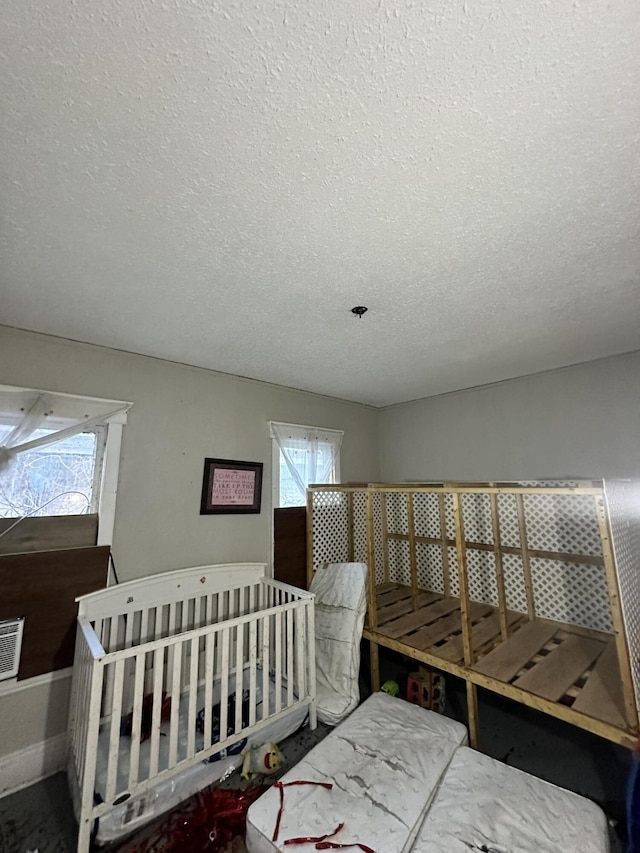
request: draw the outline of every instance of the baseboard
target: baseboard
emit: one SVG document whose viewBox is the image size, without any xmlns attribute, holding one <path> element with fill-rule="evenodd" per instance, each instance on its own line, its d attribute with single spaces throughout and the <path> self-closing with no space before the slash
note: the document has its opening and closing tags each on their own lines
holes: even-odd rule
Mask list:
<svg viewBox="0 0 640 853">
<path fill-rule="evenodd" d="M 4 797 L 43 779 L 65 768 L 67 736 L 65 732 L 61 734 L 30 746 L 13 753 L 0 757 L 0 797 Z"/>
</svg>

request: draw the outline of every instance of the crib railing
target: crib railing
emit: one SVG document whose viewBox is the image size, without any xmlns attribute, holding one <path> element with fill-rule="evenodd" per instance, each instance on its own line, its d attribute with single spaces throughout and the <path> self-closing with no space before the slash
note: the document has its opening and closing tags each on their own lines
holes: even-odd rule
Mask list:
<svg viewBox="0 0 640 853">
<path fill-rule="evenodd" d="M 127 797 L 142 793 L 154 784 L 233 745 L 298 706 L 309 705 L 311 726 L 315 726 L 315 679 L 313 595 L 263 577 L 257 584 L 108 616 L 91 622 L 82 615 L 78 619 L 69 729 L 70 768 L 81 817 L 80 834 L 88 838 L 93 820 Z M 197 729 L 197 714 L 203 710 L 203 719 Z M 101 802 L 94 804 L 94 796 L 99 789 Z"/>
</svg>

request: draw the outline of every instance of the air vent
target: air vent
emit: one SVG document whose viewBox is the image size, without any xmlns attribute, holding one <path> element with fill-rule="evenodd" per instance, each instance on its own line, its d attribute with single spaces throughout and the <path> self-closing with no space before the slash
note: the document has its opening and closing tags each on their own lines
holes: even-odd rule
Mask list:
<svg viewBox="0 0 640 853">
<path fill-rule="evenodd" d="M 16 677 L 18 673 L 24 623 L 24 618 L 18 618 L 9 620 L 0 620 L 0 681 L 11 678 Z"/>
</svg>

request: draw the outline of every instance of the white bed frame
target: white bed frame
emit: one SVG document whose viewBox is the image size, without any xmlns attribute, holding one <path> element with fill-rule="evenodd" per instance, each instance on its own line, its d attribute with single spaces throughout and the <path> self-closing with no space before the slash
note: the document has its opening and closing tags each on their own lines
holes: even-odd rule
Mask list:
<svg viewBox="0 0 640 853">
<path fill-rule="evenodd" d="M 307 705 L 311 729 L 316 728 L 314 611 L 312 594 L 267 578 L 264 564 L 245 563 L 205 566 L 174 571 L 121 584 L 80 598 L 69 722 L 68 776 L 79 826 L 78 853 L 88 852 L 94 821 L 125 800 L 142 793 L 282 718 Z M 249 690 L 249 725 L 243 725 L 241 701 L 235 702 L 235 719 L 227 719 L 229 695 L 242 696 L 243 687 Z M 212 711 L 215 685 L 220 707 L 219 740 L 212 740 Z M 100 767 L 98 744 L 107 738 L 106 767 Z M 197 738 L 196 717 L 204 706 L 204 733 Z M 131 736 L 121 736 L 121 721 L 130 714 Z M 165 695 L 171 696 L 171 706 L 163 725 L 162 708 Z M 101 802 L 94 803 L 98 774 L 102 779 Z M 140 762 L 142 740 L 150 757 Z M 141 732 L 145 715 L 147 739 Z M 270 702 L 269 686 L 276 686 Z M 187 737 L 179 738 L 181 726 Z"/>
</svg>

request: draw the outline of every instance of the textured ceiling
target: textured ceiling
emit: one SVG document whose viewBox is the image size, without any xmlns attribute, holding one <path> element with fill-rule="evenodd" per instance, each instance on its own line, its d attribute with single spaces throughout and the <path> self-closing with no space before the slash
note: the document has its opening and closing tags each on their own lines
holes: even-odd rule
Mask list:
<svg viewBox="0 0 640 853">
<path fill-rule="evenodd" d="M 0 27 L 2 130 L 0 137 L 0 321 L 5 324 L 174 360 L 362 402 L 385 405 L 640 348 L 640 4 L 626 0 L 465 0 L 315 0 L 311 2 L 244 0 L 3 0 Z M 349 313 L 356 303 L 370 307 L 363 320 Z"/>
</svg>

